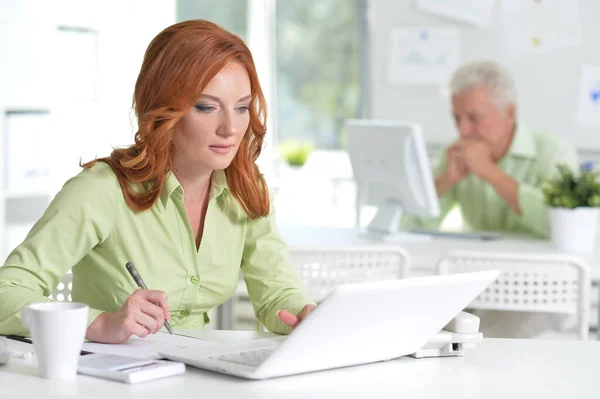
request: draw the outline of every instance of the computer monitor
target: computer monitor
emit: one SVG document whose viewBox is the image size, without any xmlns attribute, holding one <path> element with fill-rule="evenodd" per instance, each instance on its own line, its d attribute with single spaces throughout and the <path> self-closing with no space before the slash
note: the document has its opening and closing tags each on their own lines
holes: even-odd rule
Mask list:
<svg viewBox="0 0 600 399">
<path fill-rule="evenodd" d="M 420 125 L 398 121 L 351 119 L 346 121 L 347 147 L 358 190 L 358 205 L 373 205 L 377 207 L 376 215 L 367 227 L 370 232 L 392 234 L 398 231 L 402 214 L 411 214 L 434 218 L 440 214 L 439 203 Z"/>
</svg>

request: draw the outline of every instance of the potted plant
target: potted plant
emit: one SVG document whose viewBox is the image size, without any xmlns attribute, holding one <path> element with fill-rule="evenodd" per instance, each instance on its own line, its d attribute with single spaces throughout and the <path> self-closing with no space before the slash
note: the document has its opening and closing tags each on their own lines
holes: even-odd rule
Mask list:
<svg viewBox="0 0 600 399">
<path fill-rule="evenodd" d="M 313 143 L 302 143 L 295 141 L 286 141 L 280 145 L 279 149 L 281 154 L 284 158 L 289 166 L 293 168 L 297 168 L 301 167 L 305 164 L 308 157 L 314 148 Z"/>
<path fill-rule="evenodd" d="M 579 252 L 590 252 L 594 250 L 598 228 L 600 212 L 600 183 L 598 179 L 599 174 L 588 168 L 582 168 L 577 174 L 565 164 L 560 164 L 558 168 L 558 173 L 544 184 L 543 191 L 546 202 L 550 207 L 550 216 L 551 238 L 556 247 L 561 250 Z"/>
</svg>

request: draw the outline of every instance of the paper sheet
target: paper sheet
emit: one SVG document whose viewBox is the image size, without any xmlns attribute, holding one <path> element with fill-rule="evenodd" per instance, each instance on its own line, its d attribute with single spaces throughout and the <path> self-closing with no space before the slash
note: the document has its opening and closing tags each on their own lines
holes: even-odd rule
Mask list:
<svg viewBox="0 0 600 399">
<path fill-rule="evenodd" d="M 577 120 L 580 125 L 586 127 L 600 127 L 600 66 L 587 65 L 583 65 L 581 69 L 579 94 Z"/>
<path fill-rule="evenodd" d="M 418 0 L 417 5 L 420 11 L 429 12 L 444 17 L 448 17 L 478 27 L 484 27 L 488 23 L 494 2 L 494 0 Z"/>
<path fill-rule="evenodd" d="M 583 40 L 582 25 L 579 13 L 579 1 L 569 0 L 503 0 L 503 12 L 506 50 L 509 55 L 514 56 L 537 54 L 564 47 L 580 45 Z"/>
<path fill-rule="evenodd" d="M 396 28 L 391 31 L 391 49 L 388 70 L 388 82 L 392 84 L 443 84 L 458 65 L 459 54 L 459 31 L 455 28 L 446 28 L 412 27 L 410 28 Z"/>
<path fill-rule="evenodd" d="M 111 354 L 141 358 L 150 358 L 157 359 L 162 357 L 159 352 L 166 349 L 176 349 L 188 347 L 197 347 L 204 346 L 207 348 L 213 348 L 217 346 L 226 346 L 222 344 L 196 338 L 159 332 L 159 333 L 149 336 L 143 339 L 136 337 L 132 337 L 127 343 L 121 344 L 104 344 L 87 342 L 83 344 L 82 350 L 97 353 Z"/>
<path fill-rule="evenodd" d="M 286 337 L 271 332 L 238 330 L 199 330 L 195 329 L 193 330 L 177 329 L 176 334 L 183 336 L 196 338 L 207 341 L 229 345 L 233 345 L 253 341 L 270 339 L 279 340 Z"/>
</svg>

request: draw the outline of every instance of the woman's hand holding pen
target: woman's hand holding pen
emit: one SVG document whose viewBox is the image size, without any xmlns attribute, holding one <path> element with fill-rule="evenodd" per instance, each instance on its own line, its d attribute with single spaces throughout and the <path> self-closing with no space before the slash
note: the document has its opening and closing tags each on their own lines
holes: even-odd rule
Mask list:
<svg viewBox="0 0 600 399">
<path fill-rule="evenodd" d="M 166 292 L 155 290 L 138 289 L 129 297 L 118 311 L 113 313 L 106 312 L 97 317 L 87 328 L 86 338 L 92 341 L 106 343 L 122 343 L 126 341 L 133 335 L 143 338 L 150 334 L 154 334 L 160 330 L 164 324 L 165 319 L 170 320 L 170 315 Z"/>
</svg>

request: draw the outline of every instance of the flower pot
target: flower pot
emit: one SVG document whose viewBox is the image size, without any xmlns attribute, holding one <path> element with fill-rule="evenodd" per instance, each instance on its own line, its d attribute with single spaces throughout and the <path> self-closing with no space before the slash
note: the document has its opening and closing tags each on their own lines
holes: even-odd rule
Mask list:
<svg viewBox="0 0 600 399">
<path fill-rule="evenodd" d="M 572 252 L 592 252 L 594 249 L 598 228 L 600 212 L 600 208 L 594 207 L 579 207 L 574 209 L 562 208 L 550 208 L 550 217 L 551 237 L 554 245 L 560 250 Z"/>
</svg>

